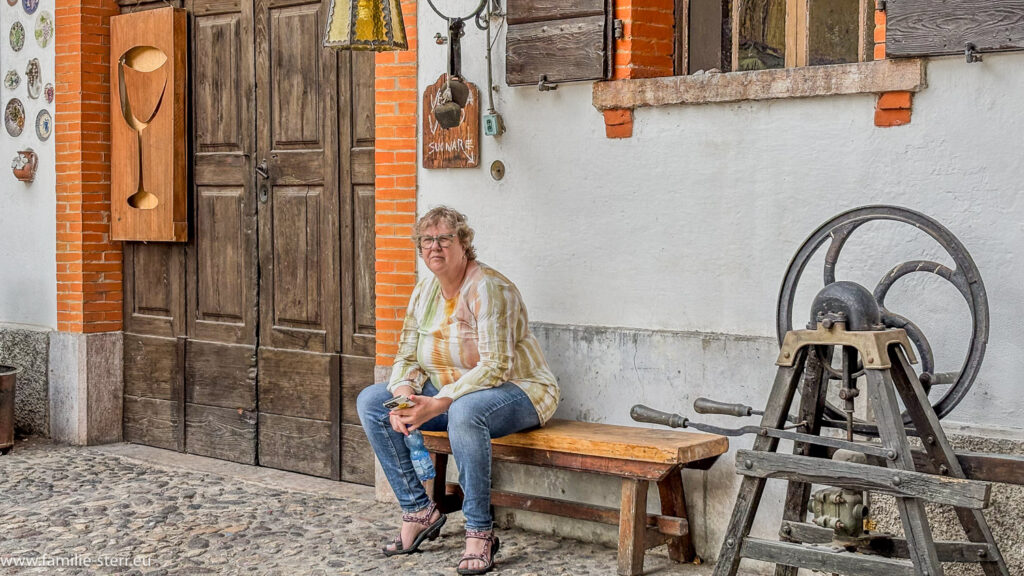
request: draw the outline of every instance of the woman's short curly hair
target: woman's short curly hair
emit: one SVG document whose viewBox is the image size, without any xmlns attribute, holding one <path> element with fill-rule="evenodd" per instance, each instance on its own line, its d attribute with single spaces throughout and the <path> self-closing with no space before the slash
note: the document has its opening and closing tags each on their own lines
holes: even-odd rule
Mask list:
<svg viewBox="0 0 1024 576">
<path fill-rule="evenodd" d="M 443 224 L 453 231 L 466 253 L 467 259 L 472 261 L 476 259 L 476 251 L 473 245 L 474 231 L 468 224 L 468 220 L 466 216 L 458 211 L 447 206 L 442 205 L 431 209 L 418 220 L 413 230 L 412 239 L 418 250 L 420 238 L 424 229 L 433 226 Z"/>
</svg>

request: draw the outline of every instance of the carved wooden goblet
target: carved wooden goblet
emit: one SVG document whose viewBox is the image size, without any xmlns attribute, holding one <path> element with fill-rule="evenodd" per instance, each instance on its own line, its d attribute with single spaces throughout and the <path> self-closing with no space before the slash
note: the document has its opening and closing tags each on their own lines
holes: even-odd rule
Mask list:
<svg viewBox="0 0 1024 576">
<path fill-rule="evenodd" d="M 138 209 L 154 209 L 159 203 L 159 197 L 145 189 L 144 180 L 143 145 L 142 131 L 152 122 L 159 110 L 166 88 L 168 77 L 166 64 L 167 56 L 160 49 L 150 46 L 135 46 L 120 56 L 118 68 L 119 72 L 118 85 L 122 115 L 131 128 L 137 133 L 138 147 L 138 187 L 136 192 L 128 198 L 128 205 Z"/>
</svg>

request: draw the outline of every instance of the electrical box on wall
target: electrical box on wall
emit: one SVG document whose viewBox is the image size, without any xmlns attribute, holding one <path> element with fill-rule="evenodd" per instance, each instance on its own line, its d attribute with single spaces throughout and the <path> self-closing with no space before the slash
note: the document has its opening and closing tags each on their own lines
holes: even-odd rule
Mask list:
<svg viewBox="0 0 1024 576">
<path fill-rule="evenodd" d="M 504 133 L 505 129 L 502 117 L 496 113 L 490 113 L 483 116 L 484 124 L 484 134 L 490 136 L 498 136 Z"/>
</svg>

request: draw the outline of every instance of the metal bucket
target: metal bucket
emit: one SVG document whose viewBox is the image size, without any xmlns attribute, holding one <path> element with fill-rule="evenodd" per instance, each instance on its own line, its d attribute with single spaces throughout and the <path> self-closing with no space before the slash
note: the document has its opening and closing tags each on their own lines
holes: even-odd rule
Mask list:
<svg viewBox="0 0 1024 576">
<path fill-rule="evenodd" d="M 14 442 L 15 400 L 15 388 L 17 376 L 21 369 L 16 367 L 0 365 L 0 454 L 5 454 L 13 448 Z"/>
</svg>

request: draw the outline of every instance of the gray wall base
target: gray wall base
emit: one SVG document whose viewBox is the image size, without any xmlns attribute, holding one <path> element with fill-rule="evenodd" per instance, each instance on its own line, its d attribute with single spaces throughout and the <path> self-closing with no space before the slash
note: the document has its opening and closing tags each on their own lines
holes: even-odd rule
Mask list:
<svg viewBox="0 0 1024 576">
<path fill-rule="evenodd" d="M 0 325 L 0 364 L 11 365 L 22 369 L 17 377 L 15 397 L 15 426 L 18 433 L 47 436 L 49 432 L 47 376 L 49 340 L 52 330 L 10 325 Z"/>
<path fill-rule="evenodd" d="M 87 334 L 54 332 L 50 338 L 49 357 L 49 388 L 50 434 L 55 441 L 79 445 L 91 445 L 122 441 L 123 366 L 122 332 Z"/>
</svg>

